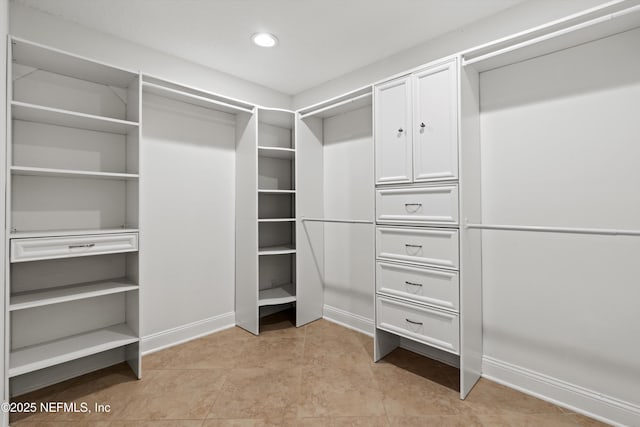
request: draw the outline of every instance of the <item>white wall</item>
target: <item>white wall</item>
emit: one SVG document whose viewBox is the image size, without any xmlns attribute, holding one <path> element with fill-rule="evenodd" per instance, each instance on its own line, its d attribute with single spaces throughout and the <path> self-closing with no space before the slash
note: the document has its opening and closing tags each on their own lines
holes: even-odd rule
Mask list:
<svg viewBox="0 0 640 427">
<path fill-rule="evenodd" d="M 325 119 L 323 125 L 324 144 L 323 149 L 324 171 L 323 175 L 324 201 L 324 217 L 329 218 L 367 220 L 372 221 L 374 213 L 372 111 L 368 106 L 351 112 Z M 374 234 L 372 225 L 363 224 L 324 223 L 324 292 L 325 316 L 341 322 L 352 321 L 351 325 L 371 332 L 374 318 L 373 302 L 374 266 Z M 346 313 L 356 318 L 341 318 Z"/>
<path fill-rule="evenodd" d="M 640 229 L 640 145 L 637 138 L 640 133 L 640 29 L 481 74 L 482 195 L 483 223 L 624 229 Z M 538 381 L 548 385 L 540 391 L 548 396 L 558 383 L 569 392 L 556 396 L 559 400 L 625 424 L 640 424 L 640 289 L 638 285 L 640 241 L 637 237 L 569 235 L 563 234 L 485 231 L 483 237 L 483 313 L 485 373 L 534 390 Z M 520 380 L 510 374 L 528 371 Z M 624 418 L 625 406 L 632 409 L 628 418 Z"/>
<path fill-rule="evenodd" d="M 10 3 L 10 31 L 12 35 L 51 46 L 129 69 L 136 70 L 231 97 L 270 107 L 290 108 L 292 97 L 260 85 L 196 64 L 91 29 L 56 17 L 15 2 Z"/>
<path fill-rule="evenodd" d="M 606 2 L 605 0 L 531 0 L 458 30 L 448 33 L 437 38 L 400 52 L 389 57 L 297 94 L 293 98 L 294 109 L 310 105 L 386 78 L 390 76 L 466 49 L 546 23 Z"/>
<path fill-rule="evenodd" d="M 140 262 L 143 351 L 148 351 L 234 324 L 235 243 L 235 117 L 230 114 L 218 112 L 148 94 L 143 94 L 142 112 L 143 116 L 141 151 L 140 184 L 141 227 L 140 234 Z"/>
</svg>

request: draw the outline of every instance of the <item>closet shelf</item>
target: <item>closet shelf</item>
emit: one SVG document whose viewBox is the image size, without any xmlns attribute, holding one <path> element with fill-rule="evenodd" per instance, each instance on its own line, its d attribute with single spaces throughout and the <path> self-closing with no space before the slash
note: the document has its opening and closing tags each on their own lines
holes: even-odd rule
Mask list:
<svg viewBox="0 0 640 427">
<path fill-rule="evenodd" d="M 129 121 L 77 112 L 32 104 L 16 101 L 11 101 L 12 119 L 25 121 L 49 124 L 59 126 L 125 135 L 132 130 L 138 128 L 138 123 Z"/>
<path fill-rule="evenodd" d="M 267 246 L 259 248 L 258 255 L 270 255 L 291 254 L 295 254 L 297 249 L 292 245 L 278 245 L 276 246 Z"/>
<path fill-rule="evenodd" d="M 125 278 L 114 279 L 101 281 L 83 283 L 41 290 L 16 293 L 10 297 L 9 311 L 14 311 L 77 300 L 90 298 L 112 294 L 125 292 L 139 289 L 138 285 Z"/>
<path fill-rule="evenodd" d="M 295 156 L 295 149 L 278 147 L 272 147 L 258 146 L 258 156 L 263 157 L 271 158 L 292 160 Z"/>
<path fill-rule="evenodd" d="M 294 218 L 263 218 L 258 220 L 259 223 L 268 223 L 287 222 L 294 222 L 297 220 Z"/>
<path fill-rule="evenodd" d="M 50 47 L 13 37 L 12 41 L 12 58 L 15 63 L 78 79 L 100 84 L 125 88 L 138 77 L 138 73 L 109 65 Z"/>
<path fill-rule="evenodd" d="M 182 102 L 213 110 L 234 114 L 240 112 L 253 113 L 252 109 L 245 108 L 205 96 L 205 93 L 197 94 L 190 93 L 180 90 L 167 87 L 157 84 L 145 81 L 143 83 L 143 88 L 145 92 Z"/>
<path fill-rule="evenodd" d="M 295 288 L 295 284 L 290 283 L 285 285 L 267 289 L 259 290 L 259 306 L 277 305 L 282 304 L 294 302 L 296 301 Z"/>
<path fill-rule="evenodd" d="M 53 237 L 75 236 L 92 235 L 112 234 L 123 233 L 136 233 L 140 230 L 136 228 L 106 228 L 102 229 L 81 229 L 59 230 L 49 230 L 27 231 L 22 231 L 12 232 L 8 235 L 9 239 L 28 238 Z"/>
<path fill-rule="evenodd" d="M 136 334 L 125 324 L 119 324 L 104 328 L 43 343 L 18 349 L 11 352 L 9 356 L 9 377 L 13 377 L 37 370 L 102 352 L 134 343 L 139 340 Z"/>
<path fill-rule="evenodd" d="M 280 190 L 264 189 L 260 189 L 259 188 L 258 193 L 267 194 L 294 194 L 295 192 L 295 190 Z"/>
<path fill-rule="evenodd" d="M 135 180 L 139 178 L 139 174 L 101 172 L 81 170 L 72 170 L 34 167 L 16 166 L 10 167 L 12 175 L 31 176 L 56 177 L 68 177 L 89 178 L 115 180 Z"/>
</svg>

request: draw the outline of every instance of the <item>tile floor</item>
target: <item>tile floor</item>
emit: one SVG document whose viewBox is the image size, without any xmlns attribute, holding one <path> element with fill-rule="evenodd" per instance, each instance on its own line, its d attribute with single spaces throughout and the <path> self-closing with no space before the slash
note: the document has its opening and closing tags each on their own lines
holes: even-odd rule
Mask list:
<svg viewBox="0 0 640 427">
<path fill-rule="evenodd" d="M 111 413 L 72 414 L 68 413 L 21 415 L 12 417 L 12 426 L 152 426 L 199 427 L 250 426 L 595 426 L 603 424 L 483 379 L 476 386 L 464 402 L 458 399 L 458 371 L 452 368 L 401 349 L 395 351 L 377 364 L 372 363 L 372 338 L 323 320 L 295 329 L 284 316 L 272 316 L 263 326 L 261 335 L 256 337 L 239 328 L 233 328 L 144 357 L 143 362 L 143 380 L 137 381 L 126 365 L 122 364 L 83 376 L 18 398 L 23 401 L 48 401 L 106 403 L 111 405 Z"/>
</svg>

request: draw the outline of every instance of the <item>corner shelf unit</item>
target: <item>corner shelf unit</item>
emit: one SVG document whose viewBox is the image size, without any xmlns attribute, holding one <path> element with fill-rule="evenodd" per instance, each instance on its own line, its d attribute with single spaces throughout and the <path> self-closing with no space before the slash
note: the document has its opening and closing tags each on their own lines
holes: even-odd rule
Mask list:
<svg viewBox="0 0 640 427">
<path fill-rule="evenodd" d="M 11 38 L 8 76 L 12 77 L 8 90 L 7 169 L 6 289 L 5 336 L 7 389 L 12 396 L 47 382 L 64 379 L 79 368 L 99 369 L 116 360 L 127 361 L 137 376 L 141 376 L 139 320 L 138 222 L 140 102 L 141 81 L 139 73 L 115 67 L 18 38 Z"/>
<path fill-rule="evenodd" d="M 296 215 L 295 211 L 296 197 L 296 146 L 295 141 L 294 112 L 284 110 L 257 108 L 255 120 L 255 136 L 253 140 L 242 141 L 237 149 L 237 202 L 236 289 L 236 320 L 238 325 L 255 334 L 259 334 L 259 316 L 288 308 L 297 302 L 296 282 Z"/>
</svg>

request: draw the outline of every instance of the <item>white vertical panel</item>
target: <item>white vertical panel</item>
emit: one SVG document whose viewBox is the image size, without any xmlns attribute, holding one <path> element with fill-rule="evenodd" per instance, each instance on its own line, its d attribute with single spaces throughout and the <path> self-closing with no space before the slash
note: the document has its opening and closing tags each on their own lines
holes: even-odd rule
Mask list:
<svg viewBox="0 0 640 427">
<path fill-rule="evenodd" d="M 7 109 L 8 93 L 6 73 L 8 68 L 7 59 L 12 57 L 6 47 L 11 45 L 6 39 L 8 32 L 8 24 L 9 4 L 8 0 L 0 0 L 0 109 L 0 118 L 3 122 L 7 131 L 2 137 L 4 142 L 0 151 L 0 188 L 5 189 L 6 185 L 6 168 L 7 162 L 6 155 L 8 151 L 4 148 L 8 142 L 7 138 L 10 133 L 10 120 L 7 116 Z M 6 357 L 7 345 L 7 331 L 8 315 L 4 314 L 0 318 L 0 330 L 3 334 L 3 349 L 0 353 L 0 399 L 4 402 L 8 400 L 8 394 L 9 390 L 7 374 L 7 369 L 8 357 Z M 5 307 L 5 300 L 8 296 L 9 291 L 8 287 L 9 279 L 8 265 L 6 259 L 7 241 L 0 245 L 0 259 L 2 259 L 0 277 L 4 277 L 5 288 L 3 292 L 0 292 L 0 307 Z M 6 225 L 6 206 L 7 202 L 3 198 L 3 206 L 0 210 L 0 223 Z M 0 425 L 8 425 L 8 413 L 4 413 L 0 415 Z"/>
<path fill-rule="evenodd" d="M 460 360 L 461 398 L 465 398 L 481 375 L 482 359 L 482 250 L 481 244 L 482 231 L 463 228 L 466 221 L 481 221 L 481 160 L 480 156 L 479 75 L 471 68 L 463 68 L 459 71 L 460 81 L 459 101 L 460 115 L 460 194 L 460 231 Z"/>
<path fill-rule="evenodd" d="M 296 319 L 297 327 L 322 317 L 323 304 L 324 258 L 324 224 L 316 222 L 303 222 L 298 219 L 296 229 L 297 267 L 296 274 L 297 314 Z M 322 119 L 311 117 L 303 120 L 297 120 L 296 131 L 296 143 L 298 164 L 296 182 L 297 189 L 296 198 L 296 213 L 298 218 L 311 217 L 323 217 L 324 212 L 323 203 L 323 138 Z"/>
<path fill-rule="evenodd" d="M 236 119 L 236 168 L 235 185 L 236 189 L 235 210 L 235 303 L 236 321 L 237 325 L 255 334 L 259 333 L 258 284 L 258 231 L 257 214 L 258 210 L 257 181 L 257 118 L 255 114 L 239 114 Z"/>
</svg>

